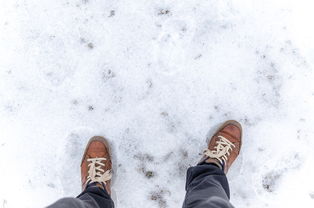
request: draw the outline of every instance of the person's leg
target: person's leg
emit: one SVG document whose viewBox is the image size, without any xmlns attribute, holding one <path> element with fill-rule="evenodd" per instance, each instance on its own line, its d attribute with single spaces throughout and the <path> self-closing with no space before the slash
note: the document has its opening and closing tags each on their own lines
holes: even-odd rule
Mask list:
<svg viewBox="0 0 314 208">
<path fill-rule="evenodd" d="M 82 200 L 76 198 L 72 198 L 68 197 L 70 198 L 63 198 L 57 201 L 51 205 L 46 208 L 98 208 L 100 207 L 96 204 L 91 203 L 82 201 Z"/>
<path fill-rule="evenodd" d="M 232 207 L 229 201 L 230 195 L 229 191 L 229 187 L 227 179 L 224 173 L 217 165 L 213 164 L 204 163 L 193 167 L 190 167 L 187 172 L 186 187 L 186 196 L 183 207 L 186 208 L 213 208 L 217 207 L 222 208 L 227 208 Z"/>
<path fill-rule="evenodd" d="M 111 192 L 111 170 L 112 166 L 111 162 L 111 158 L 109 150 L 109 145 L 104 138 L 100 137 L 93 137 L 89 142 L 85 151 L 82 161 L 81 166 L 81 170 L 82 186 L 83 192 L 76 198 L 64 198 L 59 200 L 53 204 L 47 208 L 114 208 L 114 203 L 110 196 Z"/>
<path fill-rule="evenodd" d="M 204 156 L 198 165 L 194 167 L 190 167 L 187 172 L 186 187 L 186 196 L 184 201 L 183 208 L 231 208 L 233 207 L 229 201 L 230 197 L 229 186 L 228 181 L 225 174 L 226 174 L 229 168 L 240 152 L 241 145 L 242 129 L 240 123 L 233 121 L 226 121 L 210 140 L 208 147 L 204 152 Z"/>
<path fill-rule="evenodd" d="M 87 185 L 86 189 L 76 198 L 64 198 L 59 200 L 53 204 L 48 207 L 49 208 L 114 208 L 114 203 L 109 195 L 106 190 L 98 186 L 94 183 Z"/>
<path fill-rule="evenodd" d="M 96 202 L 98 206 L 95 207 L 99 208 L 97 207 L 104 208 L 114 208 L 114 203 L 110 196 L 106 190 L 98 186 L 94 183 L 88 185 L 85 191 L 80 194 L 77 198 L 83 200 L 83 201 L 94 202 L 92 203 Z"/>
</svg>

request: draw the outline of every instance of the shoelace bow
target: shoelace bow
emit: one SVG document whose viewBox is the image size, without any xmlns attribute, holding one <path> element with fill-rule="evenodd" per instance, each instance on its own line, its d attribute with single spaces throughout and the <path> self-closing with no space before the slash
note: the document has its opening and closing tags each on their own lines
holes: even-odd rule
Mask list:
<svg viewBox="0 0 314 208">
<path fill-rule="evenodd" d="M 207 149 L 204 151 L 204 155 L 209 157 L 210 158 L 217 159 L 221 164 L 226 163 L 227 160 L 229 155 L 230 155 L 230 150 L 236 146 L 224 137 L 220 135 L 218 136 L 219 140 L 216 143 L 215 150 L 211 150 Z"/>
<path fill-rule="evenodd" d="M 87 182 L 85 183 L 93 182 L 104 183 L 105 185 L 107 180 L 108 182 L 111 178 L 112 177 L 111 170 L 104 171 L 106 170 L 102 169 L 105 167 L 105 164 L 101 162 L 107 160 L 106 158 L 89 158 L 91 159 L 87 159 L 89 169 L 88 171 Z"/>
</svg>

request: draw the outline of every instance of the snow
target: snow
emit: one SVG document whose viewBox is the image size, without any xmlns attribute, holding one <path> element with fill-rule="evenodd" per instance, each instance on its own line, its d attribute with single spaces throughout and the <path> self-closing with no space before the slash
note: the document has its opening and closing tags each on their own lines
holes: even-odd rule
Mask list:
<svg viewBox="0 0 314 208">
<path fill-rule="evenodd" d="M 313 153 L 314 143 L 314 94 L 313 73 L 314 55 L 313 3 L 309 1 L 259 0 L 218 1 L 214 0 L 186 1 L 139 1 L 79 0 L 68 1 L 56 0 L 28 1 L 16 0 L 8 1 L 2 0 L 0 10 L 0 202 L 0 208 L 31 207 L 44 207 L 65 196 L 76 196 L 81 192 L 79 166 L 83 150 L 89 138 L 94 135 L 102 135 L 109 139 L 112 146 L 115 176 L 113 188 L 116 207 L 152 207 L 169 208 L 180 207 L 183 201 L 186 169 L 200 160 L 200 154 L 206 146 L 206 138 L 223 120 L 236 119 L 242 123 L 244 131 L 242 154 L 228 173 L 231 191 L 231 202 L 237 207 L 314 207 L 314 157 Z"/>
</svg>

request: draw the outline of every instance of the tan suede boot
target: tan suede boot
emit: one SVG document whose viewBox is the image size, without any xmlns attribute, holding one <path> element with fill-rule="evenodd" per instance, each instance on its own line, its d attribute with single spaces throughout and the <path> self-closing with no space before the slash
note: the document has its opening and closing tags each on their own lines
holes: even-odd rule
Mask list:
<svg viewBox="0 0 314 208">
<path fill-rule="evenodd" d="M 97 182 L 96 185 L 102 188 L 105 188 L 110 195 L 111 193 L 111 179 L 112 175 L 111 171 L 112 167 L 111 157 L 109 148 L 109 144 L 105 138 L 99 136 L 95 136 L 90 139 L 85 150 L 82 160 L 81 167 L 81 175 L 82 189 L 84 190 L 89 183 Z"/>
<path fill-rule="evenodd" d="M 212 137 L 208 144 L 208 148 L 204 152 L 203 158 L 201 159 L 200 163 L 204 162 L 209 163 L 213 163 L 219 166 L 226 174 L 230 167 L 239 154 L 240 152 L 242 137 L 242 129 L 241 124 L 233 120 L 229 120 L 224 123 L 216 132 Z"/>
</svg>

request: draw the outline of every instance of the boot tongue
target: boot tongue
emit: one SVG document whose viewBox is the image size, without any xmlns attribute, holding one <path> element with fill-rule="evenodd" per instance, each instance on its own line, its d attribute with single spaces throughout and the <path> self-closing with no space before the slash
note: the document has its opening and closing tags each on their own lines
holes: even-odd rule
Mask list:
<svg viewBox="0 0 314 208">
<path fill-rule="evenodd" d="M 216 165 L 222 170 L 224 170 L 224 163 L 225 162 L 221 163 L 216 159 L 210 158 L 209 157 L 203 162 L 207 163 L 211 163 Z"/>
<path fill-rule="evenodd" d="M 100 188 L 105 189 L 105 186 L 104 185 L 100 183 L 96 183 L 95 185 Z"/>
<path fill-rule="evenodd" d="M 105 189 L 105 185 L 101 183 L 97 182 L 91 182 L 87 183 L 87 188 L 88 186 L 91 187 L 95 187 L 95 186 L 100 188 Z"/>
</svg>

